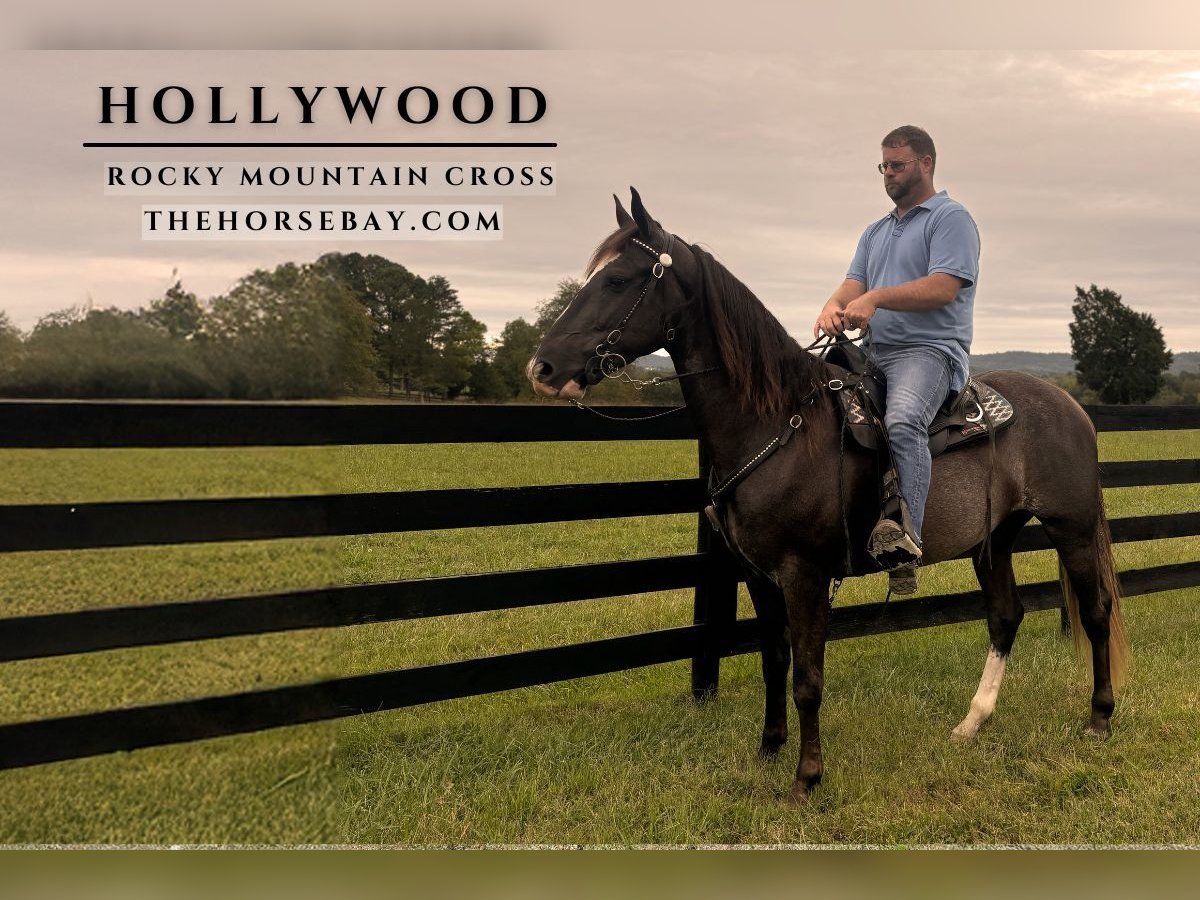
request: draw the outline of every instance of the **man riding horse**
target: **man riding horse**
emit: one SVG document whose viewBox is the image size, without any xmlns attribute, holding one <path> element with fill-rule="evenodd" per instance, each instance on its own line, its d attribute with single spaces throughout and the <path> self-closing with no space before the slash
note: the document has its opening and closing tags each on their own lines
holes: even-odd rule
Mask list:
<svg viewBox="0 0 1200 900">
<path fill-rule="evenodd" d="M 886 381 L 886 409 L 884 420 L 900 489 L 885 475 L 885 511 L 869 538 L 868 551 L 890 575 L 892 592 L 905 595 L 916 591 L 916 566 L 922 555 L 922 527 L 932 468 L 927 429 L 948 395 L 962 390 L 967 383 L 980 243 L 976 224 L 964 207 L 933 187 L 936 152 L 929 134 L 916 126 L 901 126 L 883 138 L 879 171 L 884 177 L 884 188 L 896 207 L 864 230 L 845 280 L 824 305 L 814 325 L 814 336 L 870 327 L 864 344 L 868 357 Z M 888 508 L 887 493 L 896 501 Z"/>
<path fill-rule="evenodd" d="M 805 803 L 825 772 L 820 726 L 826 644 L 832 632 L 831 588 L 838 579 L 868 566 L 862 541 L 879 517 L 876 458 L 850 449 L 843 439 L 856 427 L 843 412 L 847 370 L 805 351 L 749 289 L 708 252 L 662 227 L 633 190 L 631 212 L 615 198 L 616 227 L 593 252 L 582 289 L 546 334 L 526 370 L 538 395 L 580 402 L 593 384 L 623 372 L 625 361 L 667 348 L 712 479 L 708 492 L 727 541 L 742 562 L 757 621 L 766 696 L 760 752 L 772 756 L 788 741 L 787 674 L 800 724 L 800 751 L 789 799 Z M 1108 736 L 1117 688 L 1128 668 L 1128 650 L 1110 533 L 1103 502 L 1095 429 L 1087 414 L 1066 391 L 1023 372 L 994 372 L 973 381 L 1010 402 L 1009 426 L 995 434 L 990 413 L 965 420 L 988 437 L 937 457 L 938 474 L 918 512 L 931 524 L 923 549 L 915 529 L 908 535 L 927 563 L 969 557 L 982 591 L 990 645 L 970 711 L 951 733 L 969 740 L 992 715 L 1013 642 L 1025 614 L 1013 568 L 1013 552 L 1026 526 L 1035 516 L 1059 559 L 1064 600 L 1080 650 L 1090 645 L 1092 688 L 1088 735 Z M 932 146 L 914 148 L 911 137 L 883 151 L 898 214 L 884 218 L 885 236 L 870 228 L 850 279 L 823 312 L 826 331 L 874 320 L 872 353 L 885 365 L 899 352 L 940 363 L 933 387 L 919 397 L 933 410 L 937 395 L 965 381 L 971 298 L 961 291 L 975 280 L 975 227 L 960 207 L 932 194 Z M 883 276 L 905 257 L 903 240 L 920 234 L 921 266 L 888 282 Z M 907 320 L 931 330 L 930 317 L 942 330 L 914 340 Z M 733 648 L 738 633 L 730 629 L 706 647 Z M 891 257 L 879 258 L 873 245 L 881 236 L 896 246 Z M 887 344 L 886 318 L 894 316 L 900 347 Z M 906 385 L 906 360 L 888 374 L 894 385 Z M 966 229 L 967 252 L 945 237 Z M 1054 453 L 1046 452 L 1046 434 L 1054 434 Z"/>
</svg>

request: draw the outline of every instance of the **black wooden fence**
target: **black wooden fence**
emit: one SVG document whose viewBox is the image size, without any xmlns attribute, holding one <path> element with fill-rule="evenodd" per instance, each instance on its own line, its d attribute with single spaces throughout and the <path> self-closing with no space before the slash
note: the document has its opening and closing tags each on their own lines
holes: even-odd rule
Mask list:
<svg viewBox="0 0 1200 900">
<path fill-rule="evenodd" d="M 699 698 L 716 690 L 721 658 L 758 649 L 755 620 L 736 620 L 738 570 L 699 515 L 697 553 L 651 559 L 334 587 L 294 592 L 0 618 L 0 662 L 187 641 L 438 616 L 678 589 L 695 590 L 694 624 L 624 637 L 243 693 L 0 725 L 0 768 L 12 768 L 336 718 L 682 660 L 692 659 L 692 691 Z M 380 533 L 698 512 L 704 503 L 703 481 L 698 478 L 627 483 L 233 499 L 0 506 L 0 553 Z M 124 402 L 0 402 L 0 448 L 190 447 L 693 439 L 694 433 L 683 415 L 621 425 L 563 406 L 418 406 Z M 982 598 L 977 591 L 835 609 L 831 633 L 833 640 L 983 618 Z M 1200 407 L 1089 407 L 1098 430 L 1200 429 Z M 1101 467 L 1105 487 L 1200 482 L 1200 459 L 1106 463 Z M 1200 512 L 1114 519 L 1114 542 L 1200 535 Z M 1200 560 L 1121 573 L 1126 596 L 1200 585 Z M 1022 585 L 1022 601 L 1029 610 L 1052 609 L 1061 603 L 1057 582 Z M 1050 547 L 1040 526 L 1028 526 L 1018 541 L 1020 552 Z M 646 415 L 646 408 L 617 408 L 616 415 Z"/>
</svg>

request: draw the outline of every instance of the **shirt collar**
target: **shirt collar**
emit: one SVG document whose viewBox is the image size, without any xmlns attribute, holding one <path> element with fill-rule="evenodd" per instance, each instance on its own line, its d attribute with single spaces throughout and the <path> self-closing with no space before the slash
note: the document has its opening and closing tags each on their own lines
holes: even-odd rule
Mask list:
<svg viewBox="0 0 1200 900">
<path fill-rule="evenodd" d="M 937 192 L 918 206 L 927 209 L 931 211 L 943 203 L 949 200 L 949 198 L 946 190 L 942 190 Z"/>
<path fill-rule="evenodd" d="M 919 209 L 925 209 L 932 212 L 936 207 L 949 200 L 948 194 L 946 190 L 942 190 L 937 192 L 925 201 L 913 207 L 905 216 L 911 215 L 914 210 Z M 893 218 L 898 219 L 895 206 L 888 214 Z"/>
</svg>

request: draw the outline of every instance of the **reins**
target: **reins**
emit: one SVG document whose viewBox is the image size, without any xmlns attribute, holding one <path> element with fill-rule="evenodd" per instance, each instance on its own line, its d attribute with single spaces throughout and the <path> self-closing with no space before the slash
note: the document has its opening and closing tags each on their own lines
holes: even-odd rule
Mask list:
<svg viewBox="0 0 1200 900">
<path fill-rule="evenodd" d="M 801 349 L 807 352 L 817 348 L 818 357 L 824 359 L 828 353 L 838 342 L 838 336 L 823 334 L 813 342 Z M 844 338 L 845 341 L 851 343 L 857 343 L 863 340 L 867 336 L 865 331 L 857 337 L 853 338 Z"/>
<path fill-rule="evenodd" d="M 724 493 L 742 481 L 775 452 L 787 444 L 791 437 L 803 423 L 803 415 L 798 412 L 790 417 L 787 424 L 781 433 L 774 437 L 733 474 L 709 491 L 711 499 L 715 502 Z M 797 405 L 804 406 L 811 404 L 824 386 L 814 383 L 812 388 Z"/>
</svg>

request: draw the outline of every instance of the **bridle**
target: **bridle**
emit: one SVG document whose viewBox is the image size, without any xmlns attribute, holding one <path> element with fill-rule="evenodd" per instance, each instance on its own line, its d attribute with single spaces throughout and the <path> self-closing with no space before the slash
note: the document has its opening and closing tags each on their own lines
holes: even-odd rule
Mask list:
<svg viewBox="0 0 1200 900">
<path fill-rule="evenodd" d="M 596 367 L 604 377 L 623 380 L 631 384 L 638 390 L 683 378 L 717 371 L 718 367 L 712 367 L 697 371 L 666 376 L 657 376 L 648 380 L 633 379 L 626 371 L 628 363 L 623 355 L 612 350 L 622 338 L 624 329 L 636 311 L 658 286 L 673 263 L 670 252 L 676 237 L 668 232 L 666 248 L 662 253 L 635 237 L 631 238 L 631 243 L 643 250 L 654 260 L 636 299 L 624 316 L 595 349 L 595 354 L 585 363 L 585 373 L 595 363 Z M 667 325 L 665 343 L 669 344 L 675 338 L 675 326 Z M 576 406 L 582 406 L 578 402 L 572 401 Z"/>
<path fill-rule="evenodd" d="M 631 242 L 645 251 L 655 259 L 644 282 L 636 300 L 617 325 L 596 348 L 596 355 L 593 359 L 598 358 L 600 371 L 608 377 L 616 377 L 628 365 L 623 356 L 608 349 L 615 346 L 623 335 L 623 330 L 644 300 L 651 295 L 664 276 L 667 269 L 672 266 L 673 260 L 669 252 L 674 240 L 674 234 L 669 234 L 666 250 L 660 253 L 636 238 L 631 238 Z M 668 328 L 667 341 L 673 339 L 674 328 Z"/>
</svg>

